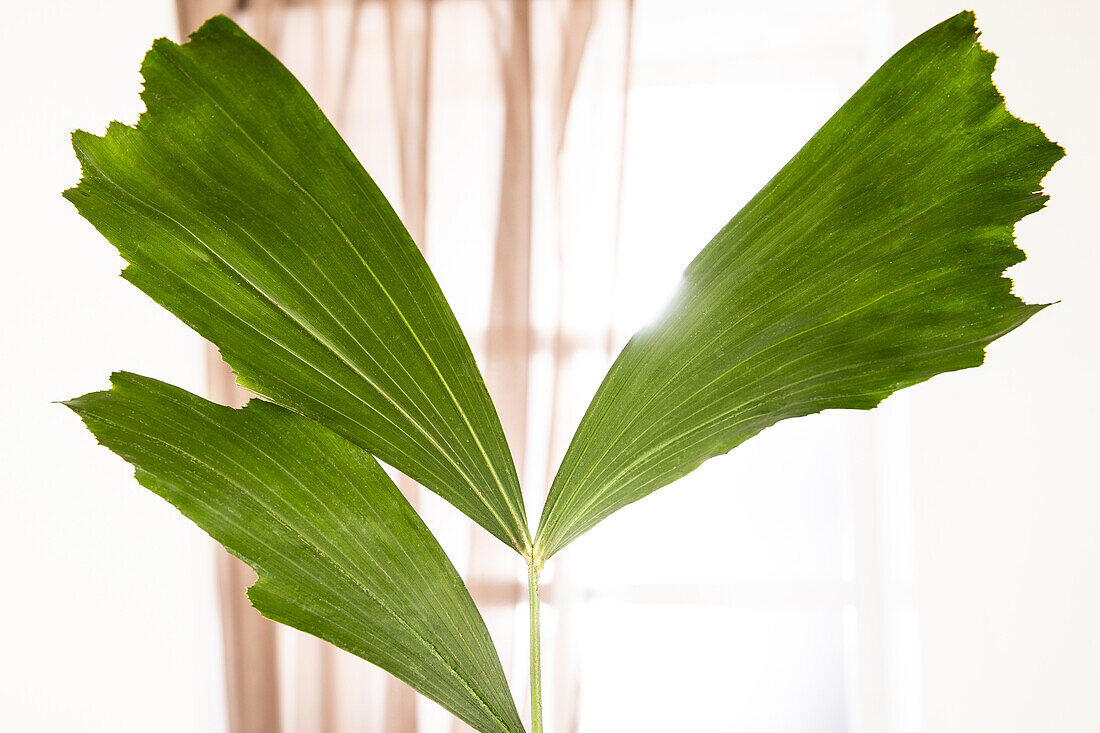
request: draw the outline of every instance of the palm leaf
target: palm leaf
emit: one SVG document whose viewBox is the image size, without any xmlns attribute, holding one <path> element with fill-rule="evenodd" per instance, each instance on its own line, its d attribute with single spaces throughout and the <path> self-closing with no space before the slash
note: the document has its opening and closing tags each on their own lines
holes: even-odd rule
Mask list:
<svg viewBox="0 0 1100 733">
<path fill-rule="evenodd" d="M 83 169 L 83 180 L 64 195 L 130 262 L 123 276 L 219 347 L 241 385 L 324 424 L 436 492 L 520 553 L 531 544 L 517 477 L 498 418 L 467 343 L 431 271 L 387 201 L 299 82 L 271 55 L 225 16 L 206 22 L 184 46 L 158 39 L 143 61 L 145 111 L 134 128 L 113 122 L 103 138 L 77 131 L 72 140 Z"/>
<path fill-rule="evenodd" d="M 386 669 L 481 732 L 523 732 L 493 643 L 466 587 L 427 528 L 377 462 L 368 453 L 315 422 L 270 403 L 255 399 L 240 411 L 220 406 L 156 380 L 117 372 L 110 389 L 67 402 L 103 444 L 135 466 L 138 482 L 168 501 L 256 571 L 260 580 L 248 590 L 251 601 L 265 616 L 320 637 Z"/>
<path fill-rule="evenodd" d="M 1003 270 L 1024 258 L 1013 242 L 1013 223 L 1044 205 L 1039 181 L 1064 152 L 1036 127 L 1012 117 L 990 79 L 996 57 L 979 46 L 973 14 L 966 11 L 927 31 L 888 60 L 741 212 L 707 245 L 687 269 L 676 301 L 655 325 L 636 334 L 617 358 L 590 405 L 556 475 L 540 523 L 535 555 L 549 557 L 609 514 L 684 475 L 778 421 L 831 408 L 871 409 L 892 392 L 940 373 L 981 365 L 986 344 L 1020 325 L 1044 306 L 1026 304 L 1012 294 Z"/>
</svg>

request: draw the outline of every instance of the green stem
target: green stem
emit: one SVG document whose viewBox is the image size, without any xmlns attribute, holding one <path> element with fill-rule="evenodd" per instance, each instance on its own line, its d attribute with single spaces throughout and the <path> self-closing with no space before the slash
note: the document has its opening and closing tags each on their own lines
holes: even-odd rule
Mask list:
<svg viewBox="0 0 1100 733">
<path fill-rule="evenodd" d="M 539 580 L 542 564 L 529 557 L 528 562 L 529 605 L 530 617 L 530 672 L 532 716 L 531 725 L 531 733 L 543 733 L 543 722 L 541 688 L 540 614 L 540 601 Z"/>
</svg>

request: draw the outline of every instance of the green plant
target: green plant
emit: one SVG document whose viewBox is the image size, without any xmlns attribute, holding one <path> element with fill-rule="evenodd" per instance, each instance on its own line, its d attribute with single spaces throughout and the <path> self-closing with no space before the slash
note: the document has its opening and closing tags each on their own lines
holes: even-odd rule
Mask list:
<svg viewBox="0 0 1100 733">
<path fill-rule="evenodd" d="M 535 537 L 528 530 L 518 479 L 497 416 L 468 345 L 430 270 L 386 200 L 307 93 L 278 61 L 224 16 L 211 19 L 184 46 L 158 39 L 143 62 L 145 112 L 134 128 L 113 122 L 104 136 L 73 134 L 84 178 L 64 195 L 129 261 L 123 276 L 219 347 L 241 384 L 263 398 L 232 410 L 147 377 L 116 372 L 111 389 L 68 401 L 101 443 L 134 465 L 138 481 L 173 505 L 258 572 L 249 599 L 267 617 L 321 637 L 388 670 L 480 731 L 523 731 L 492 641 L 467 589 L 424 524 L 375 460 L 382 460 L 443 497 L 525 558 L 530 584 L 533 731 L 541 731 L 538 580 L 546 561 L 609 514 L 684 475 L 778 421 L 831 408 L 870 409 L 895 390 L 984 361 L 984 347 L 1043 308 L 1015 298 L 1003 270 L 1024 258 L 1013 242 L 1014 222 L 1044 206 L 1040 180 L 1064 152 L 1036 127 L 1011 116 L 990 80 L 995 56 L 979 47 L 972 13 L 961 13 L 919 36 L 888 61 L 687 267 L 679 296 L 656 323 L 632 337 L 599 387 L 555 477 Z"/>
</svg>

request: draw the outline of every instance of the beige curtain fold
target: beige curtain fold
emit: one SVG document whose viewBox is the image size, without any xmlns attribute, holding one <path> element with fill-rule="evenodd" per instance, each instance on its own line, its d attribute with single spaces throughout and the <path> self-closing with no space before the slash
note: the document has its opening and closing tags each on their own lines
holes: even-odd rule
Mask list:
<svg viewBox="0 0 1100 733">
<path fill-rule="evenodd" d="M 529 330 L 533 144 L 530 18 L 527 0 L 486 0 L 492 23 L 503 105 L 499 199 L 493 255 L 489 317 L 481 362 L 487 387 L 492 395 L 521 480 L 524 474 L 527 439 L 527 408 L 528 376 L 532 338 Z M 469 568 L 465 575 L 512 681 L 517 671 L 514 662 L 517 632 L 514 610 L 525 597 L 517 572 L 517 559 L 509 552 L 500 552 L 499 541 L 483 532 L 471 532 L 469 539 Z M 457 733 L 471 729 L 457 720 L 451 727 Z"/>
<path fill-rule="evenodd" d="M 552 473 L 587 400 L 592 359 L 603 369 L 613 344 L 610 292 L 614 289 L 630 43 L 632 0 L 177 0 L 181 35 L 219 11 L 231 15 L 284 61 L 314 95 L 393 202 L 407 228 L 433 265 L 473 344 L 525 487 L 530 524 L 535 525 Z M 226 554 L 218 562 L 230 733 L 305 733 L 465 731 L 467 727 L 422 701 L 403 683 L 321 641 L 267 622 L 250 607 L 243 591 L 255 579 L 248 568 Z M 464 576 L 497 644 L 521 711 L 528 710 L 524 574 L 521 560 L 509 549 L 462 518 L 438 509 L 438 498 L 404 479 L 398 484 L 434 529 Z M 570 640 L 576 594 L 568 583 L 568 565 L 559 560 L 545 590 L 544 655 L 548 730 L 577 730 L 580 661 Z M 208 392 L 213 400 L 239 405 L 247 398 L 211 348 Z M 609 288 L 587 287 L 594 271 Z"/>
<path fill-rule="evenodd" d="M 228 730 L 234 733 L 280 733 L 281 726 L 276 641 L 277 625 L 261 616 L 247 602 L 243 592 L 257 579 L 253 570 L 219 546 L 216 551 L 219 605 L 222 624 Z M 235 407 L 242 407 L 248 396 L 236 386 L 232 374 L 213 347 L 209 347 L 207 355 L 208 375 L 208 394 L 211 400 Z"/>
<path fill-rule="evenodd" d="M 592 29 L 595 7 L 593 0 L 569 0 L 561 22 L 561 56 L 559 64 L 559 78 L 554 99 L 554 114 L 551 122 L 554 219 L 560 223 L 562 216 L 563 157 L 569 113 L 580 71 L 580 66 Z M 551 698 L 556 722 L 562 732 L 577 730 L 578 660 L 570 642 L 575 601 L 568 578 L 568 569 L 560 561 L 554 584 L 547 588 L 546 602 L 553 605 L 556 611 L 555 642 L 552 653 L 545 656 L 554 662 L 554 669 L 546 671 L 553 676 L 556 694 Z M 564 311 L 567 278 L 562 227 L 557 226 L 554 239 L 557 268 L 554 298 L 557 304 L 550 358 L 553 365 L 549 404 L 549 429 L 545 447 L 545 466 L 542 496 L 547 494 L 558 464 L 556 458 L 561 449 L 559 443 L 564 439 L 562 425 L 565 420 L 560 406 L 563 379 L 568 360 Z"/>
<path fill-rule="evenodd" d="M 385 0 L 392 101 L 395 118 L 403 221 L 413 239 L 426 254 L 427 246 L 428 158 L 433 16 L 431 0 Z M 413 731 L 417 729 L 416 693 L 406 685 L 393 677 L 386 680 L 385 709 L 385 730 Z M 414 507 L 418 505 L 421 488 L 403 475 L 397 482 Z M 357 23 L 362 1 L 355 2 L 356 11 L 352 19 L 353 26 Z M 349 45 L 347 52 L 349 58 L 356 54 L 356 45 Z M 344 104 L 352 92 L 349 88 L 345 95 Z"/>
<path fill-rule="evenodd" d="M 222 627 L 226 697 L 227 727 L 231 733 L 282 733 L 277 646 L 277 625 L 259 615 L 248 602 L 244 591 L 257 580 L 253 570 L 219 546 L 216 553 L 219 605 Z M 232 373 L 213 346 L 207 346 L 208 395 L 213 401 L 240 408 L 248 399 L 247 393 L 237 387 Z M 210 16 L 231 12 L 236 3 L 231 0 L 190 0 L 176 3 L 180 35 L 188 34 Z M 274 51 L 274 39 L 269 29 L 258 33 L 256 37 Z"/>
</svg>

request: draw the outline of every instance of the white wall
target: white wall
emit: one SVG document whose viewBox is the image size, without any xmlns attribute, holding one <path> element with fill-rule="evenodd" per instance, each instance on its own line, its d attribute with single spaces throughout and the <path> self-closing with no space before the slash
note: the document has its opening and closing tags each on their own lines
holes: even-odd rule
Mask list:
<svg viewBox="0 0 1100 733">
<path fill-rule="evenodd" d="M 921 729 L 929 733 L 1100 732 L 1100 485 L 1095 458 L 1098 442 L 1100 343 L 1097 338 L 1100 303 L 1096 209 L 1100 163 L 1100 102 L 1097 97 L 1100 62 L 1095 33 L 1100 24 L 1100 3 L 1080 1 L 975 0 L 983 44 L 1001 56 L 994 78 L 1014 114 L 1040 123 L 1047 134 L 1066 148 L 1067 155 L 1044 181 L 1052 203 L 1017 227 L 1018 241 L 1030 258 L 1011 272 L 1018 294 L 1034 302 L 1062 300 L 990 348 L 983 368 L 941 376 L 904 394 L 910 418 L 917 616 L 919 629 Z M 892 0 L 894 46 L 960 9 L 959 0 Z"/>
<path fill-rule="evenodd" d="M 0 136 L 0 199 L 4 261 L 0 273 L 0 319 L 3 349 L 0 384 L 0 559 L 0 729 L 13 732 L 36 731 L 223 731 L 223 693 L 211 541 L 163 501 L 134 484 L 129 466 L 97 445 L 73 413 L 51 402 L 106 387 L 110 371 L 125 368 L 195 389 L 203 387 L 201 344 L 196 336 L 116 274 L 124 262 L 59 194 L 79 177 L 67 136 L 76 126 L 97 132 L 118 115 L 131 120 L 140 110 L 138 62 L 154 37 L 176 33 L 172 0 L 57 1 L 6 3 L 0 30 L 0 69 L 4 97 Z"/>
</svg>

